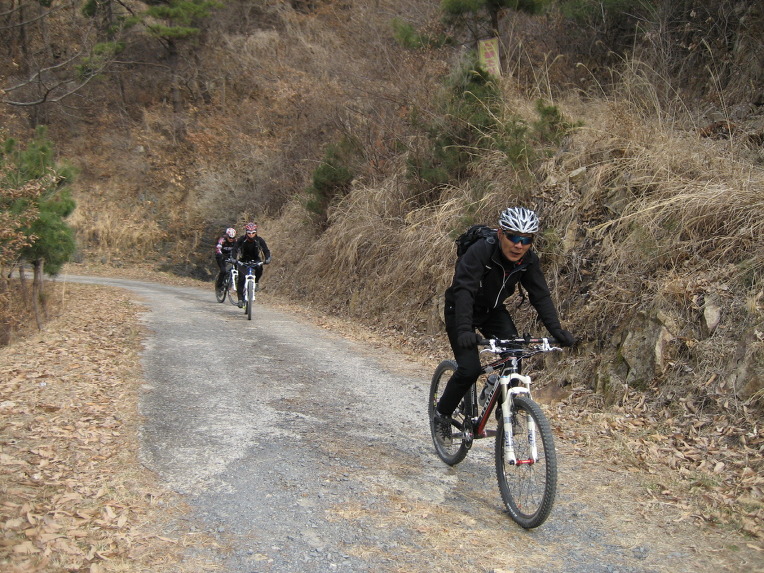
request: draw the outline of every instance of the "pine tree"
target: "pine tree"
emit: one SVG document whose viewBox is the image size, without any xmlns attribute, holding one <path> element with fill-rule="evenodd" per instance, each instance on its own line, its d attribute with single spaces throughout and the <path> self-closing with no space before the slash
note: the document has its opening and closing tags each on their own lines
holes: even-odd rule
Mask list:
<svg viewBox="0 0 764 573">
<path fill-rule="evenodd" d="M 34 270 L 32 297 L 38 328 L 42 326 L 38 303 L 42 302 L 45 311 L 45 296 L 43 286 L 43 273 L 55 276 L 75 251 L 74 233 L 65 220 L 76 208 L 68 187 L 73 179 L 73 168 L 55 162 L 53 147 L 48 139 L 45 127 L 38 127 L 34 138 L 25 149 L 20 149 L 14 140 L 6 140 L 0 160 L 3 171 L 3 194 L 0 203 L 0 213 L 11 227 L 8 241 L 2 243 L 4 257 L 12 255 L 32 263 Z M 9 245 L 17 245 L 13 251 L 5 250 Z M 33 192 L 21 192 L 24 188 L 36 190 Z"/>
</svg>

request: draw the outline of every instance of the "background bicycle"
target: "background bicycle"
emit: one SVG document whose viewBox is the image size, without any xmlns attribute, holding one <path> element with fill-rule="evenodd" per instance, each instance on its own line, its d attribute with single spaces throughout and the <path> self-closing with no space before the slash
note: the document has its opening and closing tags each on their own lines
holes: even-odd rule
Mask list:
<svg viewBox="0 0 764 573">
<path fill-rule="evenodd" d="M 216 284 L 215 292 L 218 303 L 223 303 L 227 298 L 232 305 L 237 305 L 237 301 L 236 286 L 238 278 L 238 262 L 233 259 L 227 259 L 228 271 L 225 276 L 223 283 L 219 288 Z"/>
<path fill-rule="evenodd" d="M 521 374 L 522 360 L 537 354 L 562 349 L 552 345 L 554 339 L 525 337 L 511 340 L 482 340 L 479 345 L 487 347 L 481 352 L 492 353 L 495 358 L 483 365 L 482 373 L 478 380 L 483 382 L 483 390 L 478 397 L 478 382 L 473 385 L 452 415 L 452 431 L 448 436 L 438 435 L 433 420 L 434 411 L 446 384 L 457 367 L 453 360 L 445 360 L 438 365 L 431 381 L 428 409 L 432 439 L 439 457 L 448 465 L 456 465 L 465 458 L 475 439 L 495 437 L 495 470 L 502 499 L 512 519 L 526 529 L 537 527 L 547 519 L 556 496 L 557 468 L 554 440 L 549 423 L 539 405 L 532 400 L 530 390 L 531 378 Z M 491 427 L 494 410 L 496 421 L 495 428 Z"/>
</svg>

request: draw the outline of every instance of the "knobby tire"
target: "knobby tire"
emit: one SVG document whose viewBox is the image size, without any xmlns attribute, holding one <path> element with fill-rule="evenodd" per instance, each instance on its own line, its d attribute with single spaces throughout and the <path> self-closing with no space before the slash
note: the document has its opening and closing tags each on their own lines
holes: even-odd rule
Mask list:
<svg viewBox="0 0 764 573">
<path fill-rule="evenodd" d="M 247 305 L 246 311 L 247 311 L 248 320 L 252 320 L 252 310 L 254 299 L 254 282 L 250 280 L 247 285 L 247 301 L 246 305 Z"/>
<path fill-rule="evenodd" d="M 505 460 L 504 435 L 505 430 L 503 421 L 500 417 L 495 443 L 495 456 L 497 479 L 503 501 L 512 519 L 525 529 L 538 528 L 549 516 L 556 495 L 557 477 L 557 465 L 553 435 L 549 423 L 538 404 L 528 397 L 520 395 L 514 398 L 515 411 L 513 427 L 515 454 L 518 460 L 530 460 L 530 442 L 528 434 L 528 415 L 535 423 L 538 454 L 538 461 L 532 464 L 509 465 Z"/>
<path fill-rule="evenodd" d="M 215 287 L 215 291 L 216 299 L 218 303 L 223 303 L 225 300 L 227 294 L 227 290 L 226 285 L 224 280 L 222 285 L 218 285 L 216 278 Z"/>
<path fill-rule="evenodd" d="M 432 439 L 437 453 L 443 462 L 452 466 L 457 464 L 463 460 L 467 454 L 471 445 L 471 441 L 467 441 L 464 434 L 458 427 L 463 427 L 464 421 L 470 414 L 471 409 L 468 404 L 468 398 L 462 401 L 452 415 L 453 421 L 460 426 L 452 426 L 452 437 L 453 443 L 449 445 L 443 443 L 436 436 L 433 419 L 437 404 L 449 379 L 458 366 L 454 360 L 445 360 L 439 364 L 434 373 L 432 379 L 429 394 L 428 412 Z M 471 395 L 468 391 L 467 396 Z"/>
</svg>

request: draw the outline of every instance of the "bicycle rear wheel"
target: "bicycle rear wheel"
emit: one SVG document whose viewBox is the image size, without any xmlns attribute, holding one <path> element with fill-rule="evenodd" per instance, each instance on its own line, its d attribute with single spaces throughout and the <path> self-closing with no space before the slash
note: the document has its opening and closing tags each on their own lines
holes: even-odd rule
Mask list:
<svg viewBox="0 0 764 573">
<path fill-rule="evenodd" d="M 517 462 L 511 465 L 505 457 L 504 436 L 508 429 L 504 427 L 503 418 L 499 420 L 495 445 L 495 457 L 498 485 L 505 505 L 512 519 L 525 529 L 536 528 L 546 520 L 551 510 L 556 495 L 557 475 L 557 465 L 553 435 L 548 421 L 539 406 L 527 396 L 518 395 L 514 400 L 515 411 L 513 423 L 511 428 Z M 529 427 L 531 423 L 536 425 L 535 440 L 537 451 L 537 461 L 533 460 Z"/>
<path fill-rule="evenodd" d="M 445 360 L 439 364 L 434 373 L 432 378 L 429 395 L 428 412 L 432 438 L 438 456 L 448 465 L 456 465 L 464 459 L 470 449 L 472 442 L 471 433 L 469 436 L 463 431 L 465 427 L 465 420 L 469 420 L 470 405 L 472 392 L 468 392 L 466 396 L 459 405 L 452 415 L 454 425 L 452 426 L 451 443 L 446 443 L 436 435 L 433 419 L 436 406 L 448 381 L 458 366 L 454 360 Z"/>
<path fill-rule="evenodd" d="M 246 310 L 247 312 L 248 320 L 252 320 L 252 308 L 254 300 L 254 281 L 249 280 L 247 287 L 247 303 L 246 301 L 247 306 Z"/>
</svg>

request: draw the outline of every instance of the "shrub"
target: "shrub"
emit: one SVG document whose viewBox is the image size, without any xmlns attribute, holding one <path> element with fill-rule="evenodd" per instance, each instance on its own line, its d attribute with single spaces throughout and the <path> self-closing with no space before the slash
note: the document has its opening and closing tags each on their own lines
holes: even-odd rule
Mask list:
<svg viewBox="0 0 764 573">
<path fill-rule="evenodd" d="M 393 36 L 400 45 L 408 49 L 417 49 L 438 48 L 448 44 L 448 37 L 443 34 L 430 34 L 416 30 L 413 25 L 397 18 L 392 21 L 391 25 L 393 29 Z"/>
<path fill-rule="evenodd" d="M 499 91 L 487 72 L 478 65 L 474 56 L 452 74 L 445 86 L 444 93 L 436 104 L 436 109 L 431 120 L 421 124 L 431 144 L 428 150 L 412 154 L 408 159 L 409 177 L 424 188 L 439 186 L 465 178 L 471 161 L 487 143 L 485 136 L 497 128 L 496 114 L 501 102 Z"/>
<path fill-rule="evenodd" d="M 361 155 L 361 148 L 359 142 L 353 137 L 344 137 L 339 143 L 328 145 L 324 157 L 313 173 L 311 185 L 308 189 L 308 199 L 306 203 L 307 210 L 316 217 L 318 223 L 322 225 L 326 223 L 327 209 L 335 198 L 343 196 L 350 190 L 354 176 L 355 168 Z"/>
</svg>

